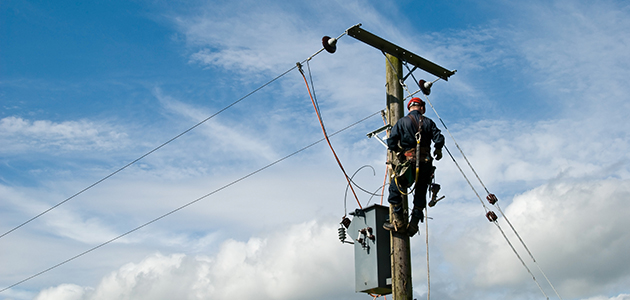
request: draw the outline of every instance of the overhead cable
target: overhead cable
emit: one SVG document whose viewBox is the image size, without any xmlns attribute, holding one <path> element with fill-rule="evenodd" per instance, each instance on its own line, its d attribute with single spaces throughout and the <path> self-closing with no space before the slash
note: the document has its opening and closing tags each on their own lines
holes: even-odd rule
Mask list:
<svg viewBox="0 0 630 300">
<path fill-rule="evenodd" d="M 1 238 L 7 235 L 29 223 L 43 215 L 58 207 L 106 180 L 146 157 L 184 135 L 233 106 L 285 75 L 297 67 L 295 66 L 276 77 L 260 86 L 244 96 L 235 101 L 203 120 L 179 134 L 151 150 L 143 155 L 120 168 L 92 184 L 81 190 L 73 195 L 51 207 L 24 222 L 8 231 L 0 235 Z"/>
<path fill-rule="evenodd" d="M 297 63 L 298 70 L 299 70 L 305 82 L 307 90 L 315 110 L 318 119 L 322 129 L 325 138 L 340 168 L 343 173 L 354 196 L 359 207 L 359 208 L 363 209 L 362 208 L 361 204 L 351 183 L 351 179 L 347 174 L 332 145 L 329 139 L 329 137 L 326 131 L 317 102 L 312 93 L 305 75 L 302 69 L 302 65 L 299 63 Z M 307 65 L 309 72 L 309 77 L 310 75 L 312 80 L 312 78 L 310 70 L 310 66 L 307 60 Z"/>
<path fill-rule="evenodd" d="M 265 170 L 321 142 L 325 140 L 325 138 L 323 138 L 306 146 L 269 164 L 248 174 L 225 185 L 215 190 L 173 210 L 122 234 L 98 245 L 61 262 L 4 288 L 0 289 L 0 293 L 45 273 L 100 248 L 115 241 L 136 231 L 143 228 L 168 216 L 189 206 L 213 195 L 252 176 Z M 358 121 L 330 134 L 331 137 L 340 133 L 380 113 L 380 110 L 368 116 L 363 118 Z"/>
<path fill-rule="evenodd" d="M 106 180 L 146 157 L 165 146 L 211 119 L 228 109 L 277 80 L 298 67 L 296 65 L 258 87 L 244 96 L 240 98 L 218 111 L 214 114 L 199 122 L 193 126 L 165 142 L 141 156 L 106 176 L 83 189 L 62 201 L 38 214 L 4 233 L 0 235 L 0 239 L 9 234 L 47 213 L 67 202 Z M 325 49 L 323 48 L 318 51 L 301 62 L 303 63 L 309 61 Z M 343 32 L 337 39 L 341 38 L 347 32 Z"/>
</svg>

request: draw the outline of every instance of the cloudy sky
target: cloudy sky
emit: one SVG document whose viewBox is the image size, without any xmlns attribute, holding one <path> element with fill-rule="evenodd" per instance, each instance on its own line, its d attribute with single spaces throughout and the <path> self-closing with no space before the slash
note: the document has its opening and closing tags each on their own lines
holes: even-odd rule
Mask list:
<svg viewBox="0 0 630 300">
<path fill-rule="evenodd" d="M 630 7 L 626 1 L 395 1 L 129 1 L 60 1 L 2 0 L 0 12 L 0 235 L 0 299 L 372 299 L 355 291 L 353 247 L 337 240 L 340 217 L 359 206 L 351 196 L 346 197 L 346 182 L 327 144 L 321 141 L 323 135 L 300 73 L 293 67 L 320 49 L 322 36 L 338 36 L 354 24 L 458 73 L 435 84 L 429 98 L 489 190 L 498 196 L 501 207 L 562 299 L 630 300 L 630 210 L 626 209 L 630 193 L 630 126 L 627 115 L 630 110 Z M 428 212 L 431 294 L 434 299 L 542 299 L 558 297 L 501 216 L 499 223 L 535 277 L 534 281 L 495 226 L 484 217 L 485 210 L 448 155 L 437 164 L 436 178 L 446 198 Z M 345 168 L 362 188 L 375 192 L 383 184 L 385 148 L 365 134 L 384 124 L 377 112 L 385 107 L 385 59 L 381 52 L 345 35 L 335 54 L 319 53 L 308 64 L 326 129 L 330 133 L 346 129 L 330 138 Z M 411 239 L 414 298 L 423 299 L 427 295 L 426 231 Z M 438 123 L 447 137 L 447 146 L 461 167 L 468 166 L 432 110 L 426 113 Z M 178 209 L 182 209 L 62 265 L 50 268 Z M 380 198 L 358 191 L 362 206 L 380 203 Z M 463 169 L 484 198 L 485 191 L 468 168 Z M 24 222 L 65 200 L 63 204 L 22 226 Z M 415 77 L 433 81 L 435 76 L 416 70 Z M 159 146 L 205 120 L 202 124 L 153 152 Z M 242 98 L 287 71 L 290 71 L 250 96 Z"/>
</svg>

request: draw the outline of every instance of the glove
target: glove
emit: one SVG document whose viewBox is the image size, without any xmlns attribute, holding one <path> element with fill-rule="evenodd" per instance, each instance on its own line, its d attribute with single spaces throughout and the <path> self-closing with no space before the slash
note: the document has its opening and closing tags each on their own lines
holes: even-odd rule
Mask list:
<svg viewBox="0 0 630 300">
<path fill-rule="evenodd" d="M 437 148 L 435 149 L 433 154 L 434 154 L 435 159 L 439 161 L 442 157 L 442 150 L 441 148 Z"/>
</svg>

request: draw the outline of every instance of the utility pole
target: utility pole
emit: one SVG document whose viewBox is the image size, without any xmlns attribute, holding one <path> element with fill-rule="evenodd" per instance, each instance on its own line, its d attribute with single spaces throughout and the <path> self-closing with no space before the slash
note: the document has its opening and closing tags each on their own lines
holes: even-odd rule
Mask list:
<svg viewBox="0 0 630 300">
<path fill-rule="evenodd" d="M 394 300 L 411 300 L 413 292 L 412 288 L 410 239 L 406 232 L 390 231 L 391 251 L 392 285 L 392 295 Z M 402 62 L 396 57 L 386 53 L 386 72 L 387 116 L 389 124 L 393 126 L 400 118 L 404 117 L 404 104 L 403 89 L 400 83 L 399 79 L 402 72 Z M 406 195 L 403 195 L 402 203 L 405 217 L 408 210 L 408 200 Z M 393 152 L 388 152 L 388 161 L 391 162 L 395 159 Z M 390 206 L 390 220 L 393 220 L 393 213 L 392 206 Z"/>
<path fill-rule="evenodd" d="M 361 24 L 357 24 L 345 31 L 348 35 L 381 51 L 386 57 L 386 71 L 387 117 L 389 125 L 394 125 L 400 118 L 404 117 L 404 104 L 403 89 L 399 80 L 404 80 L 402 66 L 403 61 L 408 65 L 415 66 L 410 70 L 408 75 L 418 68 L 447 81 L 449 77 L 455 74 L 455 70 L 450 71 L 407 50 L 375 35 L 361 28 Z M 391 272 L 392 295 L 394 300 L 412 300 L 413 292 L 411 270 L 411 262 L 410 239 L 406 232 L 390 231 Z M 336 49 L 333 40 L 325 36 L 322 41 L 324 48 L 332 54 Z M 405 218 L 408 211 L 408 202 L 407 195 L 402 195 L 402 202 Z M 421 80 L 418 84 L 422 91 L 428 95 L 425 89 L 430 89 L 432 82 L 425 83 Z M 393 162 L 395 158 L 393 152 L 388 152 L 388 162 Z M 391 205 L 389 212 L 390 220 L 393 220 L 393 213 Z"/>
</svg>

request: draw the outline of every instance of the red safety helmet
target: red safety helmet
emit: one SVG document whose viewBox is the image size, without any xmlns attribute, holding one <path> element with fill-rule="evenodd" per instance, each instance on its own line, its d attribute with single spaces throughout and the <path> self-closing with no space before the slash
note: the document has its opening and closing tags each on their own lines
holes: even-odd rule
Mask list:
<svg viewBox="0 0 630 300">
<path fill-rule="evenodd" d="M 410 100 L 407 106 L 409 110 L 412 105 L 417 105 L 424 106 L 425 104 L 425 102 L 419 98 L 415 97 L 411 99 Z"/>
</svg>

